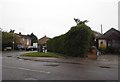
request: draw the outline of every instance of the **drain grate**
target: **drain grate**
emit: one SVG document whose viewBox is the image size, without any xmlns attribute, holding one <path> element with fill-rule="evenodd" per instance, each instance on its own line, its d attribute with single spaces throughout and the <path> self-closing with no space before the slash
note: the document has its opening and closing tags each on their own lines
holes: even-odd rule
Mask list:
<svg viewBox="0 0 120 82">
<path fill-rule="evenodd" d="M 98 66 L 101 68 L 110 68 L 112 67 L 106 66 Z"/>
</svg>

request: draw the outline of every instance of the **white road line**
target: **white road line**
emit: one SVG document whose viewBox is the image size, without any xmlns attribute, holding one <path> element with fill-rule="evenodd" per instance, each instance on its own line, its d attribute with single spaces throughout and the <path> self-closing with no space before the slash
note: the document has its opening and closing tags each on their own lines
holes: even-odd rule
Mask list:
<svg viewBox="0 0 120 82">
<path fill-rule="evenodd" d="M 50 74 L 50 72 L 44 71 L 34 70 L 26 68 L 16 67 L 5 66 L 1 66 L 3 67 L 15 69 L 17 69 L 29 71 L 38 72 L 43 73 Z"/>
</svg>

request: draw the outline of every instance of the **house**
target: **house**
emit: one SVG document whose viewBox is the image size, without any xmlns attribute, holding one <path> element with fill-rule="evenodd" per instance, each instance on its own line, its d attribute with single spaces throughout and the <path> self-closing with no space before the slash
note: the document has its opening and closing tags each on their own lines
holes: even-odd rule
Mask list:
<svg viewBox="0 0 120 82">
<path fill-rule="evenodd" d="M 105 33 L 101 36 L 97 38 L 98 40 L 98 48 L 101 49 L 101 48 L 104 49 L 109 49 L 113 51 L 114 52 L 120 52 L 120 31 L 119 31 L 114 28 L 109 29 L 106 33 Z"/>
<path fill-rule="evenodd" d="M 19 37 L 19 41 L 17 47 L 20 48 L 24 48 L 25 49 L 29 47 L 27 46 L 31 46 L 31 38 L 30 37 L 26 35 L 23 35 L 20 33 L 16 35 Z"/>
<path fill-rule="evenodd" d="M 102 33 L 92 30 L 95 36 L 94 41 L 94 47 L 95 45 L 98 50 L 98 42 L 97 38 L 103 35 Z"/>
<path fill-rule="evenodd" d="M 43 37 L 38 40 L 38 44 L 43 45 L 43 46 L 47 44 L 47 42 L 50 38 L 45 36 Z"/>
<path fill-rule="evenodd" d="M 47 41 L 51 38 L 45 36 L 41 38 L 38 40 L 38 44 L 41 52 L 44 48 L 47 49 Z"/>
</svg>

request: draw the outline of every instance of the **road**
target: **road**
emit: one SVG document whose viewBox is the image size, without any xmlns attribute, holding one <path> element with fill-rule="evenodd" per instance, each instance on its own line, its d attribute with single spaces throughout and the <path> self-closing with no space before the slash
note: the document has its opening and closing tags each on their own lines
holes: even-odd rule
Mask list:
<svg viewBox="0 0 120 82">
<path fill-rule="evenodd" d="M 24 53 L 28 53 L 26 52 L 3 52 L 2 55 L 2 79 L 5 80 L 118 80 L 118 64 L 116 62 L 112 64 L 107 64 L 111 67 L 109 68 L 101 68 L 98 62 L 94 61 L 87 61 L 83 63 L 85 64 L 76 64 L 60 63 L 46 62 L 34 61 L 18 59 L 17 56 Z"/>
</svg>

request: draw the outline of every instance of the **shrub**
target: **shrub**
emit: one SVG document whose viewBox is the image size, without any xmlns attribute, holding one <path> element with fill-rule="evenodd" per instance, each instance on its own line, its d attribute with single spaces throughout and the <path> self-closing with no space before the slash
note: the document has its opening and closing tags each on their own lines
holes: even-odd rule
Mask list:
<svg viewBox="0 0 120 82">
<path fill-rule="evenodd" d="M 112 47 L 108 47 L 105 51 L 105 53 L 118 54 L 120 53 L 120 48 Z"/>
</svg>

